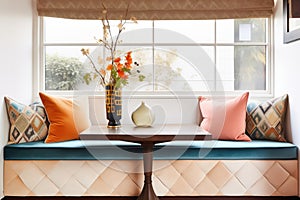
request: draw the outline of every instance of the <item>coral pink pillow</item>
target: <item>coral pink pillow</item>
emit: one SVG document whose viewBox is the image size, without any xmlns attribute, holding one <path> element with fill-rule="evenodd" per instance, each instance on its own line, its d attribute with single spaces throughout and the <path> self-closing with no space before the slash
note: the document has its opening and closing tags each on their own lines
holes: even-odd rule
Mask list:
<svg viewBox="0 0 300 200">
<path fill-rule="evenodd" d="M 246 123 L 246 109 L 249 93 L 247 92 L 240 96 L 233 99 L 228 100 L 224 99 L 210 99 L 203 97 L 199 97 L 199 103 L 200 111 L 202 115 L 203 119 L 200 125 L 201 127 L 212 134 L 213 139 L 228 140 L 233 140 L 252 141 L 245 133 Z"/>
</svg>

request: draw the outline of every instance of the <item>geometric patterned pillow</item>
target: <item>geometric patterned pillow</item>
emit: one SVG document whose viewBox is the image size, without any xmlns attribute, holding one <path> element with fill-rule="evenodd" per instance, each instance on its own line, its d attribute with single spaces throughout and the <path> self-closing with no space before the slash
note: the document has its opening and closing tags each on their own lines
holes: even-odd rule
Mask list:
<svg viewBox="0 0 300 200">
<path fill-rule="evenodd" d="M 50 123 L 49 123 L 47 114 L 45 108 L 41 102 L 35 102 L 29 105 L 31 108 L 31 109 L 35 111 L 42 117 L 46 124 L 49 129 L 49 127 Z"/>
<path fill-rule="evenodd" d="M 48 124 L 46 112 L 42 106 L 36 103 L 32 104 L 31 106 L 27 106 L 23 104 L 19 103 L 8 97 L 4 97 L 6 105 L 9 121 L 10 122 L 9 139 L 8 143 L 13 144 L 29 142 L 43 140 L 46 138 L 48 131 L 47 122 Z"/>
<path fill-rule="evenodd" d="M 288 95 L 283 95 L 285 96 L 278 97 L 259 104 L 255 103 L 249 103 L 247 107 L 246 126 L 246 133 L 253 139 L 270 140 L 286 142 L 284 134 L 285 118 L 287 107 Z"/>
</svg>

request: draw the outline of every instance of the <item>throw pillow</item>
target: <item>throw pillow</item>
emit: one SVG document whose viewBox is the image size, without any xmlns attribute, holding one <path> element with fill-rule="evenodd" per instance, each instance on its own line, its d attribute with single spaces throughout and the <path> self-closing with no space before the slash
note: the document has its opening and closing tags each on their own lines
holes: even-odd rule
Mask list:
<svg viewBox="0 0 300 200">
<path fill-rule="evenodd" d="M 200 125 L 203 129 L 211 133 L 213 138 L 214 139 L 227 140 L 231 140 L 252 141 L 245 133 L 246 123 L 245 125 L 246 115 L 246 109 L 249 93 L 247 92 L 240 96 L 233 99 L 224 99 L 219 98 L 211 99 L 204 97 L 199 97 L 199 104 L 201 113 L 203 119 Z"/>
<path fill-rule="evenodd" d="M 253 139 L 260 139 L 280 141 L 285 142 L 286 140 L 284 135 L 285 117 L 287 108 L 288 96 L 289 95 L 285 95 L 259 104 L 254 102 L 250 103 L 247 107 L 246 130 L 248 135 Z"/>
<path fill-rule="evenodd" d="M 73 101 L 69 99 L 52 96 L 44 93 L 39 93 L 41 99 L 44 105 L 50 122 L 49 131 L 48 135 L 45 141 L 45 143 L 59 142 L 64 141 L 70 140 L 79 139 L 79 133 L 89 127 L 90 125 L 89 119 L 87 119 L 87 115 L 85 110 L 77 101 Z"/>
<path fill-rule="evenodd" d="M 35 103 L 30 106 L 25 105 L 14 100 L 8 97 L 4 97 L 10 124 L 9 133 L 9 139 L 8 143 L 11 144 L 23 143 L 28 142 L 44 140 L 46 138 L 48 130 L 47 123 L 48 123 L 44 108 L 41 104 Z"/>
<path fill-rule="evenodd" d="M 91 123 L 89 117 L 89 104 L 87 96 L 73 96 L 72 101 L 73 99 L 73 113 L 75 125 L 79 133 L 83 131 L 91 126 Z"/>
</svg>

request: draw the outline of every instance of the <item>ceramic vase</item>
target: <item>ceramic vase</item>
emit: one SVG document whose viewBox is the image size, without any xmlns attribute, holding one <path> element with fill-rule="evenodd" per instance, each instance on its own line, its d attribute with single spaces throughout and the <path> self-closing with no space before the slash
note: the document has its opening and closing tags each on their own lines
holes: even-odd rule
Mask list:
<svg viewBox="0 0 300 200">
<path fill-rule="evenodd" d="M 113 85 L 106 85 L 105 89 L 106 91 L 106 117 L 108 121 L 108 123 L 107 127 L 110 128 L 119 128 L 121 125 L 120 120 L 122 117 L 122 100 L 121 96 L 122 92 L 121 93 L 121 88 L 117 88 Z"/>
<path fill-rule="evenodd" d="M 152 126 L 153 122 L 154 122 L 155 118 L 154 114 L 151 108 L 145 102 L 141 102 L 141 105 L 133 112 L 131 117 L 134 124 L 138 127 L 148 127 Z"/>
</svg>

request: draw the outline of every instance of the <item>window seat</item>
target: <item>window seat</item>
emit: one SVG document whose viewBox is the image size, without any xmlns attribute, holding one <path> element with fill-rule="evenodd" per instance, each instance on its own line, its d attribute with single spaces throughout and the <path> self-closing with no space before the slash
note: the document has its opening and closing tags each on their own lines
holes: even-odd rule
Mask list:
<svg viewBox="0 0 300 200">
<path fill-rule="evenodd" d="M 179 141 L 159 144 L 155 146 L 153 169 L 153 185 L 157 196 L 298 196 L 298 147 L 290 143 L 255 140 L 251 142 L 219 141 L 206 141 L 184 142 Z M 139 144 L 117 141 L 85 141 L 76 140 L 64 142 L 47 144 L 40 142 L 6 145 L 4 149 L 4 196 L 136 196 L 140 193 L 144 178 L 143 173 L 143 164 L 141 150 Z"/>
</svg>

